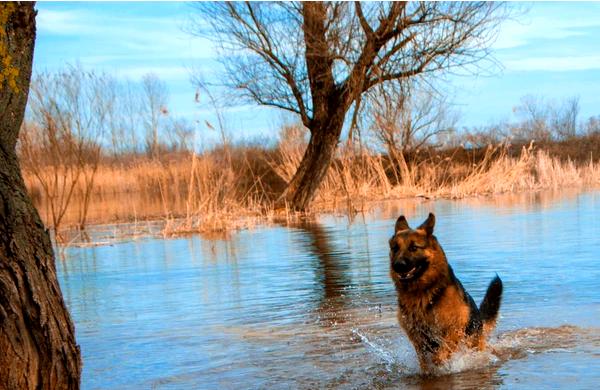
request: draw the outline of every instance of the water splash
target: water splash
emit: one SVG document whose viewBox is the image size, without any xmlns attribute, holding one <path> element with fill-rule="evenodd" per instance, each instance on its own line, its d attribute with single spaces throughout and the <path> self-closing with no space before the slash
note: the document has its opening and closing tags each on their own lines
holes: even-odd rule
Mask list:
<svg viewBox="0 0 600 390">
<path fill-rule="evenodd" d="M 368 346 L 371 351 L 375 353 L 375 355 L 381 359 L 388 366 L 390 366 L 397 362 L 393 354 L 382 346 L 372 341 L 364 334 L 359 330 L 355 328 L 352 328 L 352 333 L 359 338 L 361 342 Z"/>
<path fill-rule="evenodd" d="M 442 375 L 453 374 L 468 371 L 482 369 L 493 365 L 499 362 L 500 359 L 490 351 L 481 351 L 470 349 L 463 349 L 454 353 L 449 360 L 439 367 L 435 375 Z"/>
<path fill-rule="evenodd" d="M 427 375 L 435 377 L 493 369 L 497 369 L 500 365 L 510 360 L 523 359 L 530 355 L 544 353 L 571 353 L 578 344 L 585 343 L 595 345 L 600 344 L 596 329 L 585 329 L 574 326 L 566 325 L 560 327 L 550 328 L 539 327 L 518 329 L 499 334 L 489 342 L 488 350 L 482 351 L 464 348 L 453 354 L 449 360 Z M 416 359 L 392 348 L 383 341 L 371 336 L 364 330 L 352 327 L 351 332 L 360 342 L 366 346 L 368 352 L 383 364 L 387 372 L 399 374 L 403 377 L 421 376 L 420 370 L 416 363 Z"/>
</svg>

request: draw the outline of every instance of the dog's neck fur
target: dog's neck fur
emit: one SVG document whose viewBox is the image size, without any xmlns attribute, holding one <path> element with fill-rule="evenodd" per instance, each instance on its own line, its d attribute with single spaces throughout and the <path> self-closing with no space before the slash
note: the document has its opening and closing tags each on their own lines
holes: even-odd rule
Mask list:
<svg viewBox="0 0 600 390">
<path fill-rule="evenodd" d="M 409 312 L 415 310 L 409 306 L 419 306 L 420 309 L 429 309 L 433 308 L 450 284 L 450 279 L 443 281 L 435 286 L 435 288 L 429 288 L 425 290 L 419 290 L 418 287 L 404 285 L 400 282 L 396 282 L 395 284 L 397 292 L 397 298 L 399 306 L 403 312 Z M 403 297 L 407 295 L 411 295 L 411 303 L 408 307 Z"/>
</svg>

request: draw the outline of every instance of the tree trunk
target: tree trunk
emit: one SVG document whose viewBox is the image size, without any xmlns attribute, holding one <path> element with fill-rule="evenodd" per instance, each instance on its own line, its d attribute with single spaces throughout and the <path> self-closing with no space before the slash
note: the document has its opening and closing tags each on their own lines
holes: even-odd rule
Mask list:
<svg viewBox="0 0 600 390">
<path fill-rule="evenodd" d="M 312 130 L 309 143 L 297 171 L 288 185 L 285 196 L 289 206 L 293 209 L 299 211 L 305 211 L 314 197 L 319 186 L 325 177 L 333 159 L 342 130 L 346 110 L 339 109 L 321 126 L 317 126 Z M 314 121 L 318 123 L 324 123 L 319 121 Z"/>
<path fill-rule="evenodd" d="M 329 53 L 326 35 L 327 29 L 327 7 L 322 2 L 302 2 L 303 32 L 306 45 L 305 59 L 310 86 L 313 105 L 313 117 L 308 125 L 311 131 L 311 137 L 303 158 L 294 176 L 290 182 L 283 196 L 291 208 L 298 211 L 305 211 L 314 197 L 318 188 L 325 176 L 333 158 L 342 130 L 345 115 L 351 103 L 345 99 L 349 96 L 336 86 L 332 68 L 333 58 Z"/>
<path fill-rule="evenodd" d="M 29 86 L 35 36 L 35 11 L 32 3 L 0 3 L 0 41 L 1 73 L 9 76 L 0 80 L 0 389 L 65 389 L 78 388 L 81 368 L 80 352 L 74 337 L 74 327 L 65 305 L 57 279 L 51 241 L 28 195 L 21 175 L 15 150 L 19 129 L 23 118 Z"/>
</svg>

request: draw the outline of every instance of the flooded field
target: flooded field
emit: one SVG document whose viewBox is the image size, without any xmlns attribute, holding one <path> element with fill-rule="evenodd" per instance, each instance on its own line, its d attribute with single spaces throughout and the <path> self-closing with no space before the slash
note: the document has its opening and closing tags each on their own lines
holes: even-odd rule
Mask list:
<svg viewBox="0 0 600 390">
<path fill-rule="evenodd" d="M 323 216 L 300 224 L 268 226 L 233 233 L 227 240 L 207 240 L 198 236 L 166 240 L 150 238 L 108 246 L 68 249 L 64 258 L 56 263 L 67 306 L 73 315 L 84 362 L 82 385 L 86 389 L 194 389 L 378 388 L 438 389 L 455 388 L 596 388 L 600 378 L 600 192 L 543 193 L 448 201 L 396 201 L 383 204 L 367 214 L 354 217 Z M 421 222 L 431 210 L 437 215 L 436 234 L 457 276 L 478 304 L 495 273 L 503 279 L 505 290 L 498 326 L 492 338 L 493 353 L 458 352 L 443 370 L 444 376 L 420 377 L 415 352 L 396 322 L 395 291 L 388 274 L 388 241 L 398 214 L 405 214 L 412 225 Z"/>
</svg>

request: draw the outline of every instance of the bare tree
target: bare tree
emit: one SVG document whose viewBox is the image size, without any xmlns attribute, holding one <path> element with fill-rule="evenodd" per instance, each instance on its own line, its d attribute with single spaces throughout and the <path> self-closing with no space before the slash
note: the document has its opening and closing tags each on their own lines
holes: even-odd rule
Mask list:
<svg viewBox="0 0 600 390">
<path fill-rule="evenodd" d="M 138 83 L 127 80 L 122 83 L 118 83 L 115 87 L 116 92 L 115 109 L 110 111 L 109 124 L 113 149 L 113 155 L 115 156 L 125 152 L 132 152 L 136 153 L 141 151 L 139 148 L 138 134 L 143 130 L 143 126 L 139 124 L 144 123 L 144 108 L 145 104 L 143 92 Z"/>
<path fill-rule="evenodd" d="M 370 97 L 367 112 L 372 122 L 371 126 L 377 138 L 386 148 L 390 154 L 400 151 L 404 153 L 416 150 L 429 143 L 433 140 L 454 129 L 458 120 L 458 114 L 453 110 L 447 98 L 426 87 L 413 88 L 390 84 L 387 89 L 383 84 L 374 89 L 374 94 Z"/>
<path fill-rule="evenodd" d="M 513 112 L 522 119 L 520 124 L 514 128 L 513 135 L 516 139 L 521 140 L 535 139 L 536 140 L 549 140 L 551 137 L 551 132 L 548 121 L 550 114 L 549 108 L 541 99 L 531 95 L 528 95 L 521 98 L 520 104 L 513 108 Z"/>
<path fill-rule="evenodd" d="M 190 151 L 193 147 L 193 142 L 194 128 L 189 122 L 181 118 L 173 118 L 168 122 L 167 127 L 166 142 L 170 150 L 175 151 Z"/>
<path fill-rule="evenodd" d="M 28 96 L 35 37 L 35 16 L 34 3 L 16 2 L 1 2 L 0 7 L 0 72 L 3 76 L 0 82 L 0 186 L 0 389 L 79 389 L 81 366 L 80 352 L 76 343 L 73 324 L 64 302 L 56 275 L 55 262 L 50 239 L 27 193 L 21 173 L 15 148 Z"/>
<path fill-rule="evenodd" d="M 164 82 L 159 79 L 156 75 L 151 73 L 144 76 L 142 80 L 144 104 L 143 108 L 147 133 L 147 149 L 152 157 L 157 158 L 159 153 L 159 128 L 161 125 L 161 118 L 168 115 L 167 105 L 168 95 L 167 88 Z"/>
<path fill-rule="evenodd" d="M 104 112 L 104 137 L 107 138 L 107 145 L 106 149 L 114 158 L 122 151 L 126 149 L 129 130 L 123 124 L 123 116 L 121 112 L 122 105 L 119 99 L 124 92 L 120 84 L 114 77 L 106 77 L 103 83 L 102 100 L 107 102 Z"/>
<path fill-rule="evenodd" d="M 552 127 L 556 135 L 560 139 L 567 139 L 576 136 L 577 130 L 577 120 L 579 113 L 579 97 L 572 97 L 562 101 L 564 102 L 553 111 L 552 120 Z"/>
<path fill-rule="evenodd" d="M 218 58 L 225 67 L 225 76 L 221 83 L 239 92 L 242 97 L 263 105 L 275 107 L 295 113 L 312 134 L 302 160 L 284 195 L 287 201 L 294 209 L 303 210 L 308 207 L 332 160 L 348 113 L 358 102 L 363 94 L 379 84 L 396 82 L 454 67 L 463 67 L 477 63 L 488 54 L 487 47 L 493 37 L 501 15 L 497 12 L 503 5 L 487 2 L 381 2 L 376 3 L 322 2 L 291 2 L 255 3 L 208 2 L 199 4 L 197 8 L 210 29 L 200 23 L 193 32 L 206 35 L 220 44 L 221 54 Z"/>
<path fill-rule="evenodd" d="M 79 217 L 79 230 L 84 231 L 95 178 L 101 156 L 101 143 L 104 137 L 108 133 L 110 112 L 114 111 L 114 80 L 109 76 L 86 71 L 79 67 L 69 66 L 66 70 L 55 73 L 44 73 L 36 75 L 32 81 L 29 108 L 28 122 L 24 124 L 20 144 L 20 153 L 24 169 L 34 175 L 42 188 L 47 200 L 57 241 L 61 240 L 59 228 L 76 192 L 80 200 Z"/>
<path fill-rule="evenodd" d="M 109 119 L 115 108 L 116 97 L 114 88 L 116 81 L 106 74 L 97 74 L 93 72 L 86 72 L 81 69 L 73 69 L 74 78 L 80 78 L 76 84 L 65 84 L 68 88 L 66 97 L 67 103 L 71 110 L 71 119 L 74 133 L 81 148 L 78 154 L 79 158 L 78 163 L 82 170 L 80 190 L 79 227 L 85 238 L 89 238 L 85 230 L 88 212 L 95 183 L 95 179 L 102 154 L 102 142 L 110 130 Z"/>
<path fill-rule="evenodd" d="M 79 163 L 78 151 L 80 147 L 70 133 L 70 129 L 56 122 L 53 115 L 47 113 L 43 117 L 42 122 L 25 122 L 22 127 L 19 143 L 19 154 L 24 172 L 33 174 L 41 187 L 46 200 L 47 214 L 51 217 L 51 227 L 54 231 L 57 242 L 63 242 L 60 230 L 61 223 L 70 204 L 81 174 L 81 167 Z"/>
<path fill-rule="evenodd" d="M 393 171 L 398 181 L 402 181 L 410 176 L 409 162 L 406 155 L 416 151 L 426 144 L 431 144 L 432 140 L 453 131 L 458 119 L 456 112 L 452 111 L 446 97 L 425 86 L 408 85 L 408 83 L 397 83 L 395 84 L 380 84 L 370 91 L 366 100 L 367 115 L 371 122 L 370 128 L 376 139 L 387 151 Z"/>
<path fill-rule="evenodd" d="M 521 118 L 521 122 L 514 127 L 513 132 L 514 137 L 521 140 L 530 140 L 530 139 L 547 141 L 553 139 L 563 139 L 575 136 L 577 131 L 577 120 L 579 113 L 579 97 L 573 97 L 563 100 L 561 104 L 554 101 L 548 101 L 542 98 L 531 95 L 527 95 L 521 98 L 521 103 L 513 109 L 516 115 Z"/>
<path fill-rule="evenodd" d="M 587 120 L 583 126 L 583 130 L 585 131 L 585 134 L 590 135 L 600 134 L 600 116 L 592 116 L 587 119 Z"/>
</svg>

